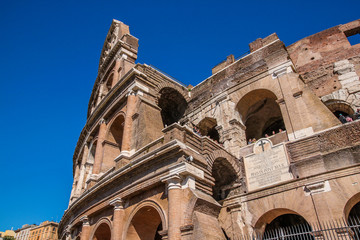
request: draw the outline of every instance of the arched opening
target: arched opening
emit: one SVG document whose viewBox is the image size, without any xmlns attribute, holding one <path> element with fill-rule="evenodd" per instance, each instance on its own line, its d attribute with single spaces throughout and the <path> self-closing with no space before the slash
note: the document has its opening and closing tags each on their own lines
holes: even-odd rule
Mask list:
<svg viewBox="0 0 360 240">
<path fill-rule="evenodd" d="M 123 115 L 119 115 L 121 116 L 116 117 L 114 121 L 112 122 L 106 137 L 106 142 L 110 143 L 120 150 L 121 150 L 122 140 L 123 137 L 124 123 L 125 120 Z"/>
<path fill-rule="evenodd" d="M 89 162 L 93 163 L 95 158 L 96 149 L 97 141 L 95 141 L 91 144 L 88 157 L 88 162 Z"/>
<path fill-rule="evenodd" d="M 324 103 L 328 108 L 342 123 L 346 123 L 347 122 L 346 119 L 348 117 L 352 118 L 354 115 L 354 111 L 351 106 L 347 103 L 343 101 L 339 100 L 329 100 Z"/>
<path fill-rule="evenodd" d="M 230 191 L 236 187 L 237 186 L 236 182 L 237 176 L 235 171 L 229 162 L 224 158 L 217 158 L 214 162 L 212 168 L 212 175 L 215 180 L 215 184 L 212 188 L 213 192 L 213 197 L 215 200 L 220 201 L 224 199 L 229 195 Z"/>
<path fill-rule="evenodd" d="M 82 193 L 86 188 L 87 190 L 87 181 L 89 180 L 92 173 L 93 164 L 95 159 L 96 148 L 97 144 L 97 140 L 94 140 L 96 141 L 92 142 L 89 148 L 88 156 L 87 160 L 85 164 L 85 174 L 82 181 L 81 186 L 82 186 L 81 191 Z"/>
<path fill-rule="evenodd" d="M 347 220 L 348 225 L 352 231 L 355 236 L 356 234 L 356 238 L 354 239 L 360 239 L 360 193 L 356 193 L 352 198 L 351 197 L 345 206 L 344 211 L 346 220 Z"/>
<path fill-rule="evenodd" d="M 270 223 L 266 225 L 265 230 L 263 235 L 263 239 L 289 239 L 287 240 L 296 239 L 300 239 L 311 240 L 315 238 L 311 234 L 311 227 L 307 221 L 301 216 L 296 214 L 283 214 L 273 219 Z"/>
<path fill-rule="evenodd" d="M 123 137 L 124 123 L 125 120 L 123 115 L 118 115 L 112 122 L 110 128 L 109 127 L 104 143 L 104 147 L 103 158 L 102 169 L 104 165 L 104 169 L 101 170 L 106 170 L 112 167 L 114 163 L 114 159 L 118 156 L 120 156 Z"/>
<path fill-rule="evenodd" d="M 276 133 L 281 132 L 285 130 L 285 126 L 279 105 L 276 101 L 277 99 L 276 95 L 272 92 L 268 90 L 264 89 L 258 89 L 248 93 L 241 99 L 237 105 L 237 109 L 246 128 L 246 139 L 259 139 L 263 137 L 270 136 Z"/>
<path fill-rule="evenodd" d="M 218 131 L 216 130 L 217 124 L 217 123 L 216 119 L 208 117 L 205 117 L 204 119 L 200 121 L 198 125 L 200 132 L 202 136 L 207 136 L 211 139 L 217 142 L 221 141 L 220 140 L 220 137 Z"/>
<path fill-rule="evenodd" d="M 347 221 L 348 221 L 348 224 L 356 236 L 356 239 L 360 239 L 360 202 L 358 202 L 350 211 Z"/>
<path fill-rule="evenodd" d="M 130 224 L 127 231 L 125 239 L 130 240 L 161 240 L 162 238 L 159 233 L 162 229 L 162 223 L 161 218 L 158 212 L 155 208 L 148 206 L 144 206 L 135 214 L 131 220 Z"/>
<path fill-rule="evenodd" d="M 101 223 L 97 228 L 94 234 L 93 239 L 94 240 L 111 240 L 111 230 L 108 224 L 104 223 Z"/>
<path fill-rule="evenodd" d="M 161 109 L 161 115 L 164 127 L 165 126 L 167 126 L 180 120 L 184 114 L 187 106 L 187 103 L 184 97 L 176 90 L 172 88 L 166 87 L 167 88 L 163 88 L 160 92 L 160 97 L 158 101 L 158 105 Z"/>
<path fill-rule="evenodd" d="M 108 78 L 106 82 L 105 87 L 106 94 L 111 90 L 113 83 L 113 78 L 114 74 L 112 73 Z"/>
</svg>

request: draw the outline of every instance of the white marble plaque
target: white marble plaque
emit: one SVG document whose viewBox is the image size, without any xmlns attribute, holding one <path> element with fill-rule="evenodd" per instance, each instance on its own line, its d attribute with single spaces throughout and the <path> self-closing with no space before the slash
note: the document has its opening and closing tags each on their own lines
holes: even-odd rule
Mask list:
<svg viewBox="0 0 360 240">
<path fill-rule="evenodd" d="M 293 177 L 289 170 L 289 165 L 287 157 L 285 150 L 284 144 L 280 144 L 273 146 L 270 140 L 266 139 L 259 139 L 254 145 L 254 153 L 244 157 L 244 163 L 245 167 L 248 190 L 251 191 L 268 186 L 292 179 Z"/>
</svg>

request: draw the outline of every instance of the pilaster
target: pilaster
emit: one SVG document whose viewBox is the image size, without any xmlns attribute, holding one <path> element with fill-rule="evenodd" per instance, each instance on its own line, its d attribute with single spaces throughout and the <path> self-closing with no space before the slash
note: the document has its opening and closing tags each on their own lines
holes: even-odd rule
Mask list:
<svg viewBox="0 0 360 240">
<path fill-rule="evenodd" d="M 161 180 L 166 183 L 166 189 L 168 193 L 168 239 L 171 240 L 180 240 L 181 238 L 181 230 L 180 232 L 181 222 L 182 210 L 181 205 L 182 207 L 181 200 L 182 193 L 181 188 L 181 180 L 182 180 L 179 174 L 172 174 Z"/>
<path fill-rule="evenodd" d="M 100 122 L 100 125 L 98 137 L 96 148 L 94 164 L 93 169 L 93 174 L 99 174 L 101 170 L 102 161 L 103 155 L 103 143 L 105 138 L 106 130 L 106 124 L 104 119 L 103 118 Z"/>
<path fill-rule="evenodd" d="M 137 97 L 133 91 L 132 91 L 128 93 L 127 98 L 127 107 L 124 125 L 123 139 L 122 144 L 122 148 L 121 146 L 122 153 L 129 154 L 131 149 L 132 135 L 132 121 L 133 123 L 132 117 L 133 115 L 136 111 L 136 107 Z"/>
<path fill-rule="evenodd" d="M 115 240 L 122 240 L 123 227 L 125 223 L 124 222 L 124 214 L 125 216 L 124 210 L 123 201 L 121 198 L 117 198 L 111 201 L 110 202 L 110 206 L 111 204 L 114 208 L 113 219 L 113 224 L 112 239 Z"/>
<path fill-rule="evenodd" d="M 182 162 L 174 166 L 169 169 L 169 174 L 161 178 L 161 181 L 166 183 L 166 189 L 168 196 L 168 226 L 167 239 L 172 240 L 181 240 L 182 231 L 183 203 L 183 193 L 182 189 L 188 188 L 195 189 L 195 183 L 196 179 L 204 179 L 204 172 L 196 167 L 186 162 Z"/>
<path fill-rule="evenodd" d="M 119 78 L 119 72 L 121 68 L 120 69 L 121 62 L 119 58 L 117 58 L 115 62 L 114 70 L 112 71 L 114 71 L 113 75 L 112 84 L 111 88 L 114 87 L 117 82 L 118 82 Z"/>
<path fill-rule="evenodd" d="M 86 215 L 82 217 L 81 216 L 80 220 L 83 224 L 82 225 L 81 237 L 79 238 L 82 240 L 89 240 L 90 230 L 90 226 L 89 219 Z"/>
</svg>

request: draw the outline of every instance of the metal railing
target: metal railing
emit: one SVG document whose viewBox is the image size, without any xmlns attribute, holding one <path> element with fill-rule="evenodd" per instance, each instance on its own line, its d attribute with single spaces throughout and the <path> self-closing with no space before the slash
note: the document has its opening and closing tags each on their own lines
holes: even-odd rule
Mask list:
<svg viewBox="0 0 360 240">
<path fill-rule="evenodd" d="M 360 240 L 360 220 L 358 216 L 353 218 L 349 218 L 347 222 L 343 219 L 329 221 L 318 224 L 301 224 L 284 227 L 280 227 L 267 230 L 263 233 L 255 232 L 249 235 L 242 235 L 240 239 L 247 240 L 339 240 Z"/>
</svg>

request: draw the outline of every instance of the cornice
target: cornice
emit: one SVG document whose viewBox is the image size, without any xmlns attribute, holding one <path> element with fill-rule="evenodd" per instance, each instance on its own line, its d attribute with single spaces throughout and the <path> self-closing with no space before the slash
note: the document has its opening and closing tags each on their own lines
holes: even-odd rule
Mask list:
<svg viewBox="0 0 360 240">
<path fill-rule="evenodd" d="M 88 199 L 95 195 L 99 190 L 103 189 L 106 185 L 110 184 L 119 178 L 123 176 L 131 171 L 140 167 L 152 160 L 159 157 L 163 156 L 172 151 L 176 149 L 184 149 L 187 147 L 182 143 L 177 140 L 173 140 L 169 142 L 151 152 L 141 156 L 141 152 L 143 152 L 143 148 L 134 153 L 129 159 L 134 159 L 128 164 L 123 167 L 116 170 L 110 171 L 103 175 L 97 183 L 91 188 L 86 191 L 77 199 L 73 202 L 71 204 L 65 212 L 62 219 L 62 222 L 67 218 L 71 217 L 72 212 L 76 207 L 80 205 Z M 164 169 L 165 173 L 169 169 Z M 128 189 L 132 187 L 132 185 L 126 188 Z M 154 141 L 160 141 L 160 139 Z"/>
</svg>

